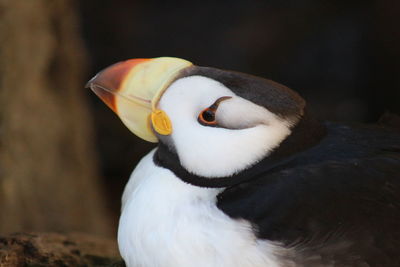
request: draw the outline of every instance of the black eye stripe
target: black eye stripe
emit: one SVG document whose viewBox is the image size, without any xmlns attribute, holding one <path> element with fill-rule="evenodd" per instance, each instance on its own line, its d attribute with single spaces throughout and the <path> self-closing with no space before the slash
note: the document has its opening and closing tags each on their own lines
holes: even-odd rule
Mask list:
<svg viewBox="0 0 400 267">
<path fill-rule="evenodd" d="M 222 101 L 227 100 L 233 97 L 228 96 L 224 96 L 219 98 L 208 108 L 214 111 L 215 112 L 219 105 Z"/>
</svg>

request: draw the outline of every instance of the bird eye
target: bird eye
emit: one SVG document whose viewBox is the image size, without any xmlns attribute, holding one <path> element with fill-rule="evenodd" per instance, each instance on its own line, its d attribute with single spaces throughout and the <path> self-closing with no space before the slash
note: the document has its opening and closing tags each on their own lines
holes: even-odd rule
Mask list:
<svg viewBox="0 0 400 267">
<path fill-rule="evenodd" d="M 198 119 L 199 123 L 206 126 L 215 126 L 218 124 L 217 123 L 215 115 L 218 107 L 221 102 L 228 99 L 233 98 L 229 96 L 224 96 L 219 98 L 211 105 L 211 106 L 205 109 L 199 114 Z"/>
<path fill-rule="evenodd" d="M 211 108 L 207 108 L 204 110 L 199 114 L 198 121 L 202 124 L 206 126 L 214 125 L 218 124 L 216 123 L 215 114 L 215 110 L 212 110 Z"/>
</svg>

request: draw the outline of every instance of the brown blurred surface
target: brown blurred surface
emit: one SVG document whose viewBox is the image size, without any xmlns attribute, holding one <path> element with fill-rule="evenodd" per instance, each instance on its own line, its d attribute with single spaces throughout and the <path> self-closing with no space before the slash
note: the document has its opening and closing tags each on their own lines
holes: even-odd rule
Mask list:
<svg viewBox="0 0 400 267">
<path fill-rule="evenodd" d="M 101 181 L 98 174 L 95 156 L 93 151 L 92 126 L 83 92 L 84 75 L 86 71 L 86 62 L 85 53 L 79 35 L 79 30 L 74 2 L 69 0 L 54 1 L 50 0 L 26 1 L 0 1 L 0 184 L 0 234 L 18 231 L 79 231 L 111 236 L 110 219 L 104 205 L 105 200 Z"/>
<path fill-rule="evenodd" d="M 52 266 L 115 266 L 115 267 L 124 265 L 118 265 L 122 261 L 118 253 L 117 245 L 115 241 L 85 234 L 76 233 L 65 235 L 53 233 L 21 233 L 0 237 L 0 267 L 16 267 L 35 266 L 39 267 Z"/>
</svg>

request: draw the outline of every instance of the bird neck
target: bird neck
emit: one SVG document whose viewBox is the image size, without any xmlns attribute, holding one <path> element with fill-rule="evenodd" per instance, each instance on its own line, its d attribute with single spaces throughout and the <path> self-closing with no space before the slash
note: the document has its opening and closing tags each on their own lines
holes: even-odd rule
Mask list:
<svg viewBox="0 0 400 267">
<path fill-rule="evenodd" d="M 291 134 L 280 144 L 278 148 L 273 151 L 266 159 L 270 161 L 278 161 L 297 154 L 310 148 L 316 145 L 325 137 L 327 132 L 326 127 L 322 122 L 318 120 L 305 108 L 303 112 L 303 115 L 299 121 L 291 130 Z"/>
</svg>

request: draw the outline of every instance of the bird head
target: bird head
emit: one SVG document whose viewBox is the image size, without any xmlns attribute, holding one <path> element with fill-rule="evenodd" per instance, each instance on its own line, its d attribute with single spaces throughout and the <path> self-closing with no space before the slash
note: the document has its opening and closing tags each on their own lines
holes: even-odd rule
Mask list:
<svg viewBox="0 0 400 267">
<path fill-rule="evenodd" d="M 189 173 L 203 177 L 211 178 L 233 176 L 272 154 L 292 133 L 304 116 L 305 102 L 298 94 L 285 86 L 266 79 L 236 72 L 197 66 L 188 61 L 178 58 L 162 57 L 150 59 L 133 59 L 114 64 L 100 72 L 88 82 L 88 86 L 118 115 L 127 128 L 139 137 L 150 142 L 159 142 L 178 158 L 181 166 Z"/>
</svg>

